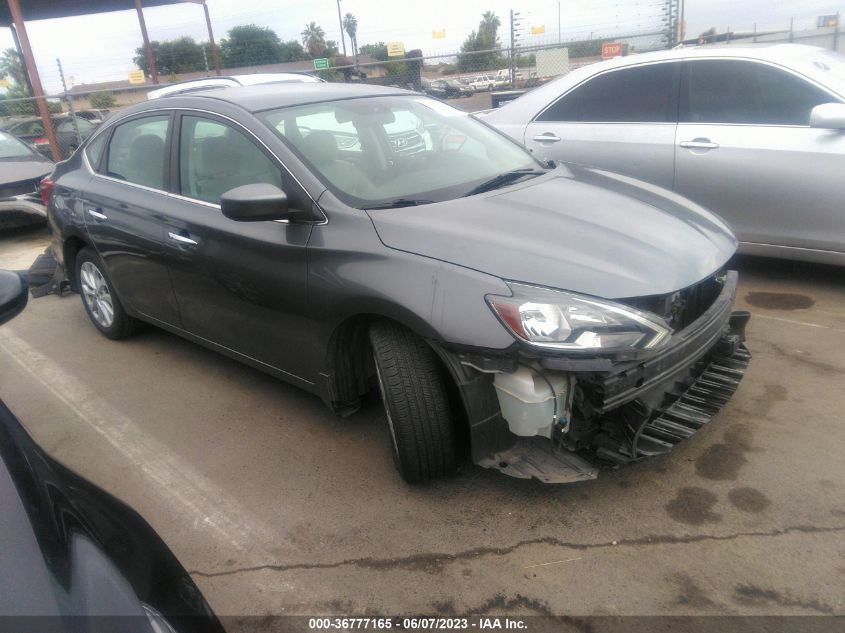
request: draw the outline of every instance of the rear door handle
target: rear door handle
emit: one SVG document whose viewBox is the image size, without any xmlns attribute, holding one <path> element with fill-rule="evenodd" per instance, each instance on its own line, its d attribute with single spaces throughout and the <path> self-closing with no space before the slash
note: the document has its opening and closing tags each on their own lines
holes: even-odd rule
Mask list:
<svg viewBox="0 0 845 633">
<path fill-rule="evenodd" d="M 537 135 L 533 137 L 533 141 L 538 142 L 543 142 L 552 143 L 557 142 L 561 140 L 561 138 L 552 133 L 545 133 L 543 134 Z"/>
<path fill-rule="evenodd" d="M 168 236 L 171 240 L 180 244 L 192 246 L 197 246 L 198 242 L 186 236 L 171 232 L 168 232 Z"/>
<path fill-rule="evenodd" d="M 719 143 L 712 142 L 708 139 L 698 138 L 690 141 L 684 141 L 680 142 L 680 146 L 684 148 L 693 149 L 716 149 L 720 147 Z"/>
<path fill-rule="evenodd" d="M 89 216 L 96 220 L 100 221 L 104 221 L 108 219 L 106 215 L 97 210 L 89 208 L 87 212 Z"/>
</svg>

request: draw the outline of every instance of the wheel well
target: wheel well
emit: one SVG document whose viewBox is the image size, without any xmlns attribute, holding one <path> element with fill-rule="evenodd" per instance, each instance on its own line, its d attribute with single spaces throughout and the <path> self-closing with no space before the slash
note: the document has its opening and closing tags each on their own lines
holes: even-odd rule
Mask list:
<svg viewBox="0 0 845 633">
<path fill-rule="evenodd" d="M 376 387 L 375 368 L 368 335 L 371 324 L 377 321 L 393 321 L 404 327 L 408 326 L 378 314 L 363 314 L 348 318 L 335 329 L 330 339 L 328 352 L 330 379 L 331 408 L 342 416 L 353 413 L 360 407 L 360 399 Z M 455 415 L 457 436 L 460 452 L 467 452 L 469 444 L 468 416 L 455 378 L 439 354 L 435 353 L 435 357 L 445 381 L 450 404 Z"/>
<path fill-rule="evenodd" d="M 77 236 L 70 236 L 65 241 L 63 247 L 63 258 L 65 270 L 65 274 L 70 284 L 71 289 L 77 293 L 79 290 L 76 275 L 76 258 L 80 250 L 89 246 L 87 243 Z"/>
</svg>

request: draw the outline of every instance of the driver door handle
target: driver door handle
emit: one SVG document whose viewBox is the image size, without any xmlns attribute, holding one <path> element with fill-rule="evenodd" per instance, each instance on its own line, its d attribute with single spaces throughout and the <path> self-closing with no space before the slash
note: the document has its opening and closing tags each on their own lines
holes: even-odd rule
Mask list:
<svg viewBox="0 0 845 633">
<path fill-rule="evenodd" d="M 178 234 L 179 233 L 168 232 L 168 236 L 171 240 L 176 242 L 180 244 L 191 246 L 197 246 L 198 242 L 186 236 Z"/>
<path fill-rule="evenodd" d="M 684 148 L 693 149 L 716 149 L 720 147 L 719 143 L 712 142 L 708 139 L 702 138 L 698 138 L 690 141 L 684 141 L 680 142 L 680 146 Z"/>
<path fill-rule="evenodd" d="M 543 142 L 552 143 L 557 142 L 561 140 L 561 138 L 557 136 L 553 133 L 546 133 L 538 135 L 533 137 L 533 141 L 538 142 Z"/>
<path fill-rule="evenodd" d="M 103 221 L 107 220 L 107 216 L 99 211 L 91 208 L 87 209 L 88 215 L 94 219 L 99 221 Z"/>
</svg>

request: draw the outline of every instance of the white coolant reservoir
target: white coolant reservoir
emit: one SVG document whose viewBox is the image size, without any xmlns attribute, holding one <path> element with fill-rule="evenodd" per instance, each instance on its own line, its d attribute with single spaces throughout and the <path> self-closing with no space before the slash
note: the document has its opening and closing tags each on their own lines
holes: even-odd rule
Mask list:
<svg viewBox="0 0 845 633">
<path fill-rule="evenodd" d="M 512 433 L 521 436 L 533 436 L 538 435 L 551 437 L 553 425 L 558 420 L 565 425 L 568 421 L 568 405 L 571 388 L 570 376 L 562 373 L 549 373 L 541 374 L 539 370 L 522 365 L 514 373 L 495 373 L 494 383 L 503 417 L 507 422 Z"/>
</svg>

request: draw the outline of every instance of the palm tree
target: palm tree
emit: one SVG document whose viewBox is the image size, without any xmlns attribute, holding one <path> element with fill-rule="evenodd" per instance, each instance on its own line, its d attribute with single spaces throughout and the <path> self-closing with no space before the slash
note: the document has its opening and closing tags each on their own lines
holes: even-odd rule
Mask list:
<svg viewBox="0 0 845 633">
<path fill-rule="evenodd" d="M 353 51 L 354 56 L 358 56 L 357 43 L 357 29 L 358 23 L 357 19 L 353 14 L 348 12 L 345 15 L 343 19 L 343 25 L 344 29 L 349 36 Z"/>
<path fill-rule="evenodd" d="M 479 26 L 479 35 L 484 34 L 489 37 L 490 44 L 494 45 L 496 41 L 498 28 L 501 26 L 501 20 L 494 12 L 487 10 L 482 15 L 482 19 Z"/>
<path fill-rule="evenodd" d="M 13 48 L 6 48 L 0 56 L 0 79 L 10 78 L 17 86 L 25 89 L 27 85 L 25 70 L 17 51 Z"/>
<path fill-rule="evenodd" d="M 323 55 L 326 49 L 325 31 L 312 20 L 306 27 L 301 34 L 303 44 L 313 58 L 317 58 Z"/>
</svg>

